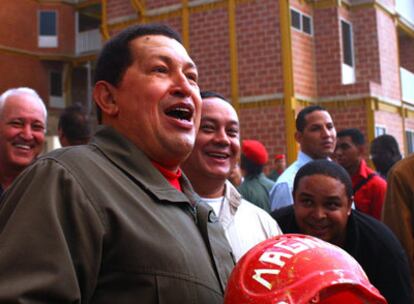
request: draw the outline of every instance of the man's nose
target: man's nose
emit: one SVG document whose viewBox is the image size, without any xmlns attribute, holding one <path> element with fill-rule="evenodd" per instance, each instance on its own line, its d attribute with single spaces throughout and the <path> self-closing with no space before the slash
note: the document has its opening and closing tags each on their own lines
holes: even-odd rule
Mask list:
<svg viewBox="0 0 414 304">
<path fill-rule="evenodd" d="M 230 140 L 224 128 L 219 130 L 216 133 L 215 140 L 222 145 L 228 145 L 230 144 Z"/>
<path fill-rule="evenodd" d="M 312 214 L 314 218 L 319 220 L 324 218 L 326 217 L 326 213 L 323 207 L 315 207 L 312 213 Z"/>
<path fill-rule="evenodd" d="M 30 124 L 24 124 L 24 126 L 22 128 L 22 133 L 21 131 L 20 136 L 26 140 L 29 140 L 33 138 L 33 133 L 32 128 Z"/>
<path fill-rule="evenodd" d="M 192 91 L 192 87 L 189 81 L 189 80 L 185 74 L 181 72 L 177 72 L 174 76 L 173 80 L 172 95 L 180 97 L 187 97 L 191 95 Z"/>
</svg>

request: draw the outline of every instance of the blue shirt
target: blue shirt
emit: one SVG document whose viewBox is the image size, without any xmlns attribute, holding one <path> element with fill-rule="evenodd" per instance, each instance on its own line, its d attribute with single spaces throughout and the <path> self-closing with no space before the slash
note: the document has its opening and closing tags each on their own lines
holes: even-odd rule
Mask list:
<svg viewBox="0 0 414 304">
<path fill-rule="evenodd" d="M 275 184 L 270 191 L 270 205 L 272 211 L 279 208 L 293 204 L 293 198 L 292 194 L 293 186 L 294 179 L 299 169 L 303 166 L 309 162 L 313 160 L 312 158 L 301 151 L 299 151 L 297 160 L 293 163 L 280 175 Z"/>
</svg>

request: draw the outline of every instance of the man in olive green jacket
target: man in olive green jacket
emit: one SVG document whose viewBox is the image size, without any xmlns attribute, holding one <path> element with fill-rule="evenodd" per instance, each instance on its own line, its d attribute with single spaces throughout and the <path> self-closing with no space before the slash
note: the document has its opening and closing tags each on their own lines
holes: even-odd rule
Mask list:
<svg viewBox="0 0 414 304">
<path fill-rule="evenodd" d="M 197 80 L 197 68 L 179 41 L 177 34 L 166 26 L 145 25 L 131 27 L 117 35 L 106 44 L 97 62 L 95 79 L 94 98 L 99 108 L 99 119 L 103 124 L 89 145 L 61 149 L 44 156 L 21 175 L 3 197 L 0 212 L 0 303 L 207 303 L 222 303 L 227 278 L 234 264 L 230 248 L 211 208 L 197 202 L 198 198 L 178 166 L 192 150 L 199 123 L 201 102 Z"/>
</svg>

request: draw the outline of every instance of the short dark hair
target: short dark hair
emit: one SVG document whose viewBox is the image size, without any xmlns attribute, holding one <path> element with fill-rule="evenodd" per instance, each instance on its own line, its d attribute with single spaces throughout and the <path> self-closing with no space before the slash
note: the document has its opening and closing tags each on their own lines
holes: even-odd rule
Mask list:
<svg viewBox="0 0 414 304">
<path fill-rule="evenodd" d="M 106 81 L 114 86 L 118 86 L 127 68 L 132 64 L 134 59 L 130 51 L 130 42 L 137 38 L 148 35 L 162 35 L 176 40 L 182 44 L 181 36 L 175 31 L 166 25 L 162 24 L 145 24 L 143 25 L 135 25 L 127 28 L 116 35 L 106 42 L 98 57 L 95 70 L 94 81 L 95 85 L 99 81 Z M 97 109 L 98 123 L 102 120 L 100 107 L 98 105 Z"/>
<path fill-rule="evenodd" d="M 221 94 L 213 91 L 201 91 L 200 94 L 202 99 L 211 98 L 218 98 L 226 101 L 228 102 L 230 101 Z"/>
<path fill-rule="evenodd" d="M 332 161 L 326 160 L 316 160 L 308 163 L 299 169 L 295 177 L 293 187 L 293 196 L 296 192 L 300 181 L 303 177 L 309 176 L 318 175 L 318 174 L 328 176 L 333 178 L 341 182 L 345 187 L 345 191 L 348 198 L 351 198 L 353 194 L 352 182 L 350 177 L 346 170 L 341 166 Z"/>
<path fill-rule="evenodd" d="M 373 145 L 378 147 L 383 151 L 388 151 L 394 156 L 399 156 L 401 159 L 401 154 L 397 140 L 391 135 L 387 134 L 383 134 L 375 138 L 371 143 L 371 148 Z"/>
<path fill-rule="evenodd" d="M 356 145 L 361 146 L 365 144 L 365 138 L 363 134 L 359 129 L 355 128 L 347 128 L 349 129 L 344 129 L 338 132 L 337 134 L 337 138 L 349 136 L 350 137 L 352 142 Z"/>
<path fill-rule="evenodd" d="M 256 176 L 260 175 L 263 171 L 264 165 L 260 165 L 255 163 L 247 158 L 243 153 L 241 153 L 240 162 L 240 168 L 246 172 L 246 176 Z"/>
<path fill-rule="evenodd" d="M 302 133 L 306 126 L 306 116 L 311 113 L 315 111 L 327 111 L 326 109 L 318 105 L 314 105 L 303 108 L 298 114 L 296 120 L 296 130 Z"/>
<path fill-rule="evenodd" d="M 87 141 L 91 136 L 91 126 L 89 118 L 87 114 L 84 109 L 80 103 L 76 103 L 69 106 L 64 109 L 59 118 L 58 127 L 71 145 L 75 144 L 79 141 Z"/>
</svg>

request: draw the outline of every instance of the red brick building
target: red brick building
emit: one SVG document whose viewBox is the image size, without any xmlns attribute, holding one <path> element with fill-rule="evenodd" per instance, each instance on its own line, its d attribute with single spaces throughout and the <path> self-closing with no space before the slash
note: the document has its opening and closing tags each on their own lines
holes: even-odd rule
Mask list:
<svg viewBox="0 0 414 304">
<path fill-rule="evenodd" d="M 0 12 L 0 70 L 5 77 L 0 82 L 0 89 L 23 84 L 32 86 L 42 94 L 53 112 L 56 104 L 51 101 L 47 73 L 54 69 L 62 71 L 63 104 L 79 99 L 90 103 L 87 81 L 93 62 L 94 47 L 89 47 L 82 51 L 76 48 L 79 37 L 87 32 L 96 33 L 99 24 L 103 39 L 132 24 L 150 22 L 162 22 L 170 25 L 182 34 L 185 45 L 200 69 L 200 88 L 218 91 L 230 98 L 240 114 L 243 137 L 260 139 L 272 153 L 286 153 L 290 162 L 296 157 L 297 147 L 293 138 L 295 114 L 305 105 L 319 104 L 327 108 L 333 116 L 337 129 L 356 127 L 364 131 L 369 141 L 379 134 L 385 132 L 396 137 L 402 150 L 409 154 L 414 148 L 414 2 L 410 0 L 131 0 L 48 1 L 20 0 L 7 2 Z M 59 46 L 52 48 L 38 48 L 38 34 L 39 10 L 57 10 Z"/>
</svg>

